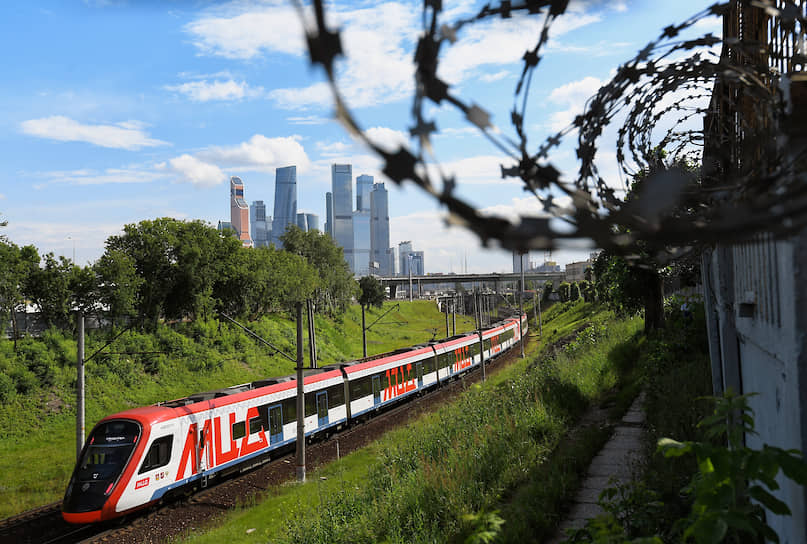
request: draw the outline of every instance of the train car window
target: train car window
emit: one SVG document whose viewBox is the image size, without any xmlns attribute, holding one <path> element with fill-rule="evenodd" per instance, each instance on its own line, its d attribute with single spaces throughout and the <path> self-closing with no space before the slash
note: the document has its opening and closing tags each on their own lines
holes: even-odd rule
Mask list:
<svg viewBox="0 0 807 544">
<path fill-rule="evenodd" d="M 174 436 L 172 434 L 158 438 L 153 442 L 145 456 L 139 472 L 139 474 L 162 467 L 168 464 L 170 460 Z"/>
<path fill-rule="evenodd" d="M 258 416 L 249 420 L 249 433 L 252 434 L 258 433 L 260 431 L 264 428 L 263 423 L 262 417 Z"/>
<path fill-rule="evenodd" d="M 235 422 L 232 427 L 232 439 L 235 440 L 242 438 L 246 435 L 245 427 L 245 422 Z"/>
<path fill-rule="evenodd" d="M 328 395 L 328 408 L 334 408 L 340 406 L 344 404 L 344 387 L 342 383 L 332 386 L 327 389 Z"/>
<path fill-rule="evenodd" d="M 292 398 L 284 399 L 282 406 L 282 413 L 284 425 L 285 424 L 297 421 L 296 420 L 296 398 Z"/>
</svg>

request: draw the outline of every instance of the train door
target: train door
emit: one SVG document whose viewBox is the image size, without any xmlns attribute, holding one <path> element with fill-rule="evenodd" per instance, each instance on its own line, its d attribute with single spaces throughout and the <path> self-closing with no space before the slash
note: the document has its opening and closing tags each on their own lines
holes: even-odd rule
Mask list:
<svg viewBox="0 0 807 544">
<path fill-rule="evenodd" d="M 328 404 L 327 391 L 323 391 L 316 394 L 316 401 L 318 421 L 319 428 L 328 424 Z"/>
<path fill-rule="evenodd" d="M 416 362 L 416 374 L 417 378 L 418 388 L 422 388 L 423 386 L 423 364 L 422 362 L 418 362 L 417 364 Z"/>
<path fill-rule="evenodd" d="M 278 404 L 269 408 L 270 445 L 278 442 L 282 442 L 283 438 L 282 405 Z"/>
<path fill-rule="evenodd" d="M 381 403 L 381 381 L 380 376 L 372 376 L 372 384 L 373 400 L 375 406 Z"/>
</svg>

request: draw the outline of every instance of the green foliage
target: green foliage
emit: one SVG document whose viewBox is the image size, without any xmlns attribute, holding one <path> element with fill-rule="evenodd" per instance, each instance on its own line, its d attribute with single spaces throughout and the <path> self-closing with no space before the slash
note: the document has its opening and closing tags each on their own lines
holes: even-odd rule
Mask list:
<svg viewBox="0 0 807 544">
<path fill-rule="evenodd" d="M 360 296 L 357 298 L 360 305 L 366 308 L 372 306 L 381 307 L 385 298 L 385 291 L 380 281 L 373 276 L 364 276 L 359 281 Z"/>
<path fill-rule="evenodd" d="M 585 301 L 585 302 L 592 303 L 596 301 L 597 295 L 595 286 L 593 282 L 589 280 L 581 280 L 578 284 L 579 290 L 581 295 Z M 591 269 L 590 267 L 585 270 L 590 271 Z"/>
<path fill-rule="evenodd" d="M 715 398 L 715 412 L 699 424 L 705 429 L 707 440 L 679 442 L 671 439 L 659 440 L 659 449 L 668 458 L 691 454 L 697 458 L 698 472 L 683 491 L 694 497 L 691 513 L 682 523 L 684 539 L 692 538 L 699 543 L 765 541 L 779 542 L 778 536 L 766 522 L 763 507 L 778 515 L 791 515 L 789 507 L 770 493 L 780 488 L 775 479 L 780 471 L 788 478 L 802 485 L 807 484 L 807 466 L 800 451 L 783 449 L 767 445 L 758 451 L 745 446 L 743 436 L 755 434 L 753 416 L 747 401 L 748 395 L 734 395 L 729 391 L 721 398 Z"/>
<path fill-rule="evenodd" d="M 568 282 L 561 282 L 558 287 L 557 291 L 559 298 L 560 302 L 566 302 L 570 301 L 570 291 L 571 287 Z"/>
<path fill-rule="evenodd" d="M 106 308 L 112 319 L 134 316 L 136 312 L 137 296 L 141 285 L 145 281 L 143 277 L 137 275 L 134 259 L 122 251 L 108 249 L 93 266 L 97 281 L 96 293 L 99 303 Z"/>
<path fill-rule="evenodd" d="M 543 292 L 543 300 L 544 302 L 548 302 L 550 301 L 550 297 L 553 292 L 554 288 L 553 283 L 552 281 L 548 281 L 544 283 Z"/>
<path fill-rule="evenodd" d="M 581 294 L 580 289 L 577 282 L 572 282 L 569 287 L 569 301 L 576 301 L 581 298 Z"/>
<path fill-rule="evenodd" d="M 352 299 L 357 293 L 357 285 L 344 257 L 343 249 L 337 245 L 329 235 L 316 230 L 305 232 L 296 226 L 290 226 L 281 238 L 286 251 L 303 256 L 306 260 L 316 271 L 319 276 L 319 282 L 315 294 L 315 301 L 316 305 L 330 315 L 340 314 L 344 312 Z"/>
</svg>

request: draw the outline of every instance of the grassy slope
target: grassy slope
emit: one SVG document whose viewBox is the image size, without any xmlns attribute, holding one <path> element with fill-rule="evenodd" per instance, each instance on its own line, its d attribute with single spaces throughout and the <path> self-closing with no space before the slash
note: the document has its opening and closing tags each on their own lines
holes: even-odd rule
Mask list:
<svg viewBox="0 0 807 544">
<path fill-rule="evenodd" d="M 265 377 L 285 375 L 293 373 L 293 363 L 279 356 L 269 356 L 267 350 L 234 327 L 212 323 L 179 325 L 178 330 L 163 329 L 155 336 L 127 332 L 105 352 L 166 351 L 166 355 L 108 355 L 89 362 L 86 368 L 86 415 L 87 431 L 101 417 L 127 408 L 180 397 L 199 391 L 214 389 Z M 30 508 L 60 499 L 74 463 L 75 439 L 75 419 L 74 398 L 76 343 L 57 334 L 42 340 L 24 340 L 19 348 L 29 354 L 27 362 L 18 360 L 9 341 L 0 340 L 0 372 L 10 374 L 30 371 L 35 366 L 52 384 L 47 387 L 38 387 L 26 394 L 14 394 L 10 401 L 0 405 L 0 519 Z M 421 342 L 445 334 L 444 319 L 432 302 L 403 302 L 368 333 L 368 354 L 376 353 Z M 317 317 L 318 348 L 321 364 L 361 357 L 361 311 L 355 305 L 338 321 Z M 294 354 L 294 324 L 278 317 L 270 317 L 249 325 L 259 334 L 288 353 Z M 91 336 L 87 340 L 86 355 L 92 354 L 105 343 L 105 337 Z M 368 314 L 368 325 L 393 304 L 385 303 L 384 309 L 372 309 Z M 472 325 L 471 320 L 457 316 L 457 330 L 468 330 Z"/>
<path fill-rule="evenodd" d="M 537 537 L 535 524 L 517 525 L 518 516 L 544 517 L 537 522 L 545 528 L 554 521 L 541 508 L 558 511 L 560 497 L 543 497 L 554 502 L 541 505 L 520 501 L 521 508 L 512 507 L 513 493 L 523 493 L 524 485 L 542 486 L 543 482 L 529 482 L 531 478 L 548 476 L 539 471 L 573 420 L 587 405 L 618 382 L 619 362 L 612 356 L 619 343 L 633 336 L 641 325 L 638 320 L 616 323 L 608 313 L 594 312 L 588 304 L 556 305 L 544 314 L 544 345 L 571 335 L 579 340 L 574 348 L 560 350 L 558 356 L 550 360 L 542 349 L 497 374 L 483 386 L 475 386 L 456 402 L 426 416 L 408 428 L 391 433 L 378 442 L 310 475 L 309 484 L 281 486 L 269 500 L 233 513 L 212 532 L 188 536 L 191 543 L 226 542 L 394 542 L 462 540 L 469 533 L 485 527 L 491 511 L 501 507 L 506 523 L 515 527 L 505 535 L 514 541 Z M 593 335 L 574 336 L 572 332 L 593 321 Z M 549 487 L 560 488 L 562 483 L 551 481 Z"/>
</svg>

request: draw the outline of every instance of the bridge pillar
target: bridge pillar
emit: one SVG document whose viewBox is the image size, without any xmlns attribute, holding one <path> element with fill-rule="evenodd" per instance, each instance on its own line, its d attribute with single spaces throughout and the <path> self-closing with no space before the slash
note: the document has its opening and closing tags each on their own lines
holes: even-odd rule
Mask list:
<svg viewBox="0 0 807 544">
<path fill-rule="evenodd" d="M 390 292 L 390 297 L 391 301 L 396 299 L 397 285 L 393 283 L 392 282 L 389 286 Z"/>
</svg>

